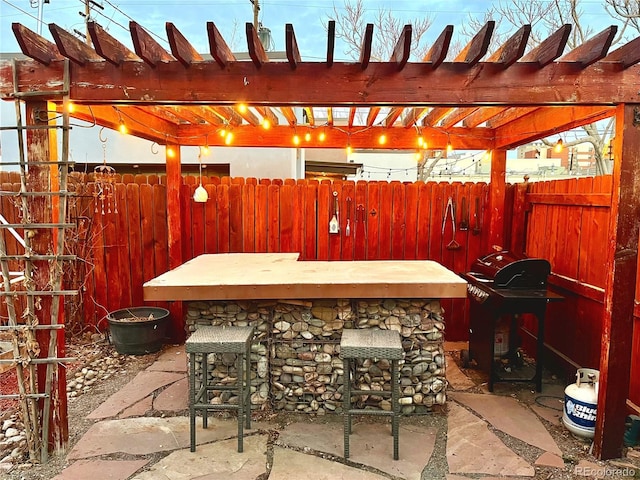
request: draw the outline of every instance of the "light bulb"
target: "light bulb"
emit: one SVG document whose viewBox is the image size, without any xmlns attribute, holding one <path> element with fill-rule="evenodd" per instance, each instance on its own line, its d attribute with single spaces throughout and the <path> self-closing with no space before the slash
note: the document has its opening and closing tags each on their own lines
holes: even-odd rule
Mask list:
<svg viewBox="0 0 640 480">
<path fill-rule="evenodd" d="M 382 145 L 386 144 L 387 139 L 386 134 L 382 134 L 381 136 L 380 134 L 378 141 L 380 145 Z"/>
<path fill-rule="evenodd" d="M 452 152 L 453 148 L 450 142 L 448 142 L 446 148 L 447 152 Z"/>
<path fill-rule="evenodd" d="M 296 133 L 292 138 L 294 145 L 299 145 L 300 143 L 300 138 Z"/>
<path fill-rule="evenodd" d="M 424 143 L 424 138 L 421 136 L 419 136 L 417 140 L 418 146 L 424 148 L 425 142 Z"/>
<path fill-rule="evenodd" d="M 206 145 L 202 147 L 202 152 L 204 155 L 208 155 L 210 153 L 209 148 L 209 147 L 210 146 Z"/>
<path fill-rule="evenodd" d="M 267 130 L 271 127 L 271 123 L 269 119 L 268 118 L 264 118 L 262 121 L 262 127 L 266 130 Z"/>
<path fill-rule="evenodd" d="M 558 153 L 562 152 L 563 148 L 563 142 L 561 138 L 556 142 L 554 149 L 555 152 Z"/>
<path fill-rule="evenodd" d="M 118 130 L 123 134 L 126 134 L 128 130 L 127 129 L 126 124 L 125 126 L 124 121 L 121 120 L 119 124 Z"/>
<path fill-rule="evenodd" d="M 222 128 L 224 129 L 219 130 L 221 131 L 219 132 L 221 137 L 225 137 L 227 133 L 226 129 Z"/>
<path fill-rule="evenodd" d="M 175 152 L 172 147 L 167 147 L 166 152 L 166 156 L 169 158 L 174 158 L 175 156 Z"/>
<path fill-rule="evenodd" d="M 230 145 L 232 143 L 233 139 L 233 133 L 230 131 L 226 133 L 225 138 L 225 143 L 226 145 Z"/>
<path fill-rule="evenodd" d="M 202 203 L 207 202 L 208 198 L 208 193 L 201 183 L 196 189 L 194 193 L 193 198 L 195 202 Z"/>
<path fill-rule="evenodd" d="M 414 155 L 416 160 L 418 161 L 421 160 L 422 156 L 421 152 L 420 151 L 416 151 Z"/>
<path fill-rule="evenodd" d="M 305 135 L 305 141 L 307 141 L 307 142 L 311 140 L 311 135 L 308 131 Z"/>
<path fill-rule="evenodd" d="M 70 113 L 74 112 L 75 108 L 74 104 L 72 102 L 68 102 L 67 107 L 68 112 Z"/>
<path fill-rule="evenodd" d="M 326 139 L 326 135 L 324 131 L 325 130 L 321 131 L 318 138 L 320 139 L 318 140 L 322 142 Z"/>
<path fill-rule="evenodd" d="M 244 113 L 247 112 L 247 105 L 242 103 L 241 102 L 238 106 L 238 110 L 240 113 Z"/>
<path fill-rule="evenodd" d="M 347 155 L 349 156 L 351 155 L 353 151 L 351 146 L 349 143 L 346 148 Z"/>
</svg>

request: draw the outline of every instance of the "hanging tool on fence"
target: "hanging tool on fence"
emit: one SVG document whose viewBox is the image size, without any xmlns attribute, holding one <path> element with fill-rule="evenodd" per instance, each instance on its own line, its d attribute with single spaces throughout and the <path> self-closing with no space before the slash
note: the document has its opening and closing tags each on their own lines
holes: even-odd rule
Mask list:
<svg viewBox="0 0 640 480">
<path fill-rule="evenodd" d="M 455 206 L 452 197 L 449 197 L 447 203 L 443 219 L 442 230 L 442 236 L 444 240 L 446 222 L 449 215 L 451 216 L 452 232 L 452 238 L 450 242 L 445 247 L 450 250 L 456 250 L 461 247 L 455 239 L 456 229 Z"/>
<path fill-rule="evenodd" d="M 339 234 L 339 217 L 338 200 L 337 196 L 338 196 L 337 190 L 333 192 L 334 200 L 334 212 L 332 217 L 329 223 L 329 234 Z"/>
<path fill-rule="evenodd" d="M 459 226 L 460 231 L 467 231 L 469 228 L 469 211 L 467 207 L 467 200 L 464 196 L 461 200 L 461 218 Z"/>
<path fill-rule="evenodd" d="M 345 234 L 348 238 L 349 237 L 351 232 L 350 222 L 351 212 L 351 205 L 352 201 L 351 197 L 347 197 L 346 200 L 346 221 Z"/>
<path fill-rule="evenodd" d="M 479 234 L 481 230 L 480 225 L 480 198 L 476 197 L 475 201 L 474 222 L 474 226 L 472 232 L 473 235 L 477 235 Z"/>
</svg>

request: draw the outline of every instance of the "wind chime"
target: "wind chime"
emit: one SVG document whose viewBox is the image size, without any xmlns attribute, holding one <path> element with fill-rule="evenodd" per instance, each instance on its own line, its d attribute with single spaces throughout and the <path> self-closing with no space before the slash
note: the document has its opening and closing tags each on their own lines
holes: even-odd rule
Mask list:
<svg viewBox="0 0 640 480">
<path fill-rule="evenodd" d="M 112 205 L 113 207 L 113 213 L 118 213 L 117 200 L 115 193 L 116 173 L 114 168 L 106 164 L 106 140 L 102 140 L 103 156 L 103 163 L 94 168 L 94 191 L 93 193 L 95 209 L 95 213 L 99 212 L 104 215 L 106 206 L 106 213 L 112 213 Z"/>
</svg>

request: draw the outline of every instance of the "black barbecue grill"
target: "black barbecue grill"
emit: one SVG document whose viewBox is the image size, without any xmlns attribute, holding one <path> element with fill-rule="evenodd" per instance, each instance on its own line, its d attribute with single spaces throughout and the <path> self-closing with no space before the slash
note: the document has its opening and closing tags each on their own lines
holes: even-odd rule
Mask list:
<svg viewBox="0 0 640 480">
<path fill-rule="evenodd" d="M 543 259 L 519 256 L 506 251 L 501 251 L 489 254 L 476 260 L 472 266 L 472 270 L 461 275 L 468 283 L 468 296 L 470 300 L 470 325 L 469 348 L 467 361 L 473 361 L 482 369 L 489 373 L 488 391 L 493 391 L 493 383 L 501 381 L 520 381 L 535 382 L 538 393 L 542 387 L 542 364 L 544 340 L 544 324 L 547 302 L 563 300 L 561 296 L 549 291 L 547 287 L 547 280 L 551 270 L 549 262 Z M 534 315 L 538 322 L 535 374 L 529 375 L 522 360 L 519 337 L 519 315 L 526 313 Z M 495 347 L 497 323 L 505 319 L 510 323 L 509 334 L 509 351 L 503 355 L 496 355 Z"/>
</svg>

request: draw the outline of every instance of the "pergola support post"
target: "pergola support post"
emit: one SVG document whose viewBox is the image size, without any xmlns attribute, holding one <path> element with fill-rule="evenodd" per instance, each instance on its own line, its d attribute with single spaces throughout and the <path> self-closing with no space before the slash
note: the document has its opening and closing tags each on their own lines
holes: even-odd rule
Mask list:
<svg viewBox="0 0 640 480">
<path fill-rule="evenodd" d="M 494 246 L 500 246 L 506 248 L 504 230 L 504 220 L 506 189 L 506 150 L 500 149 L 491 151 L 491 168 L 489 192 L 490 221 L 489 232 L 489 245 Z"/>
<path fill-rule="evenodd" d="M 169 269 L 175 268 L 183 263 L 182 251 L 181 204 L 181 192 L 182 180 L 180 147 L 178 145 L 166 144 L 166 167 L 167 183 L 166 187 L 167 195 L 168 250 L 169 260 Z M 183 324 L 183 306 L 181 301 L 171 302 L 168 309 L 171 313 L 171 326 L 169 334 L 173 342 L 180 343 L 184 341 L 185 335 Z"/>
<path fill-rule="evenodd" d="M 594 455 L 601 460 L 620 457 L 622 452 L 627 397 L 629 392 L 630 376 L 629 368 L 632 350 L 634 301 L 637 269 L 640 216 L 640 120 L 640 104 L 623 104 L 616 108 L 616 129 L 614 145 L 614 158 L 613 179 L 607 255 L 607 272 L 605 291 L 598 401 L 594 447 Z"/>
</svg>

